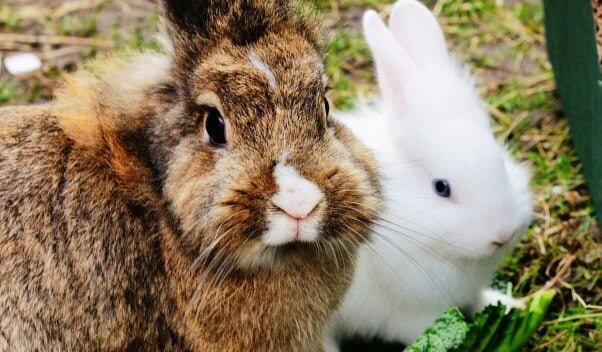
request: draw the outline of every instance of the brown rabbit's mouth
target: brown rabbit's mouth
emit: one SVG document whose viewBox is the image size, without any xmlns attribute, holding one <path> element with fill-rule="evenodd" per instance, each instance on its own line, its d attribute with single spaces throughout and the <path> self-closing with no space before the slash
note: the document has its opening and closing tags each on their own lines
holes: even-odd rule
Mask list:
<svg viewBox="0 0 602 352">
<path fill-rule="evenodd" d="M 315 243 L 311 242 L 294 241 L 279 245 L 265 245 L 259 242 L 245 250 L 238 258 L 238 267 L 244 270 L 279 270 L 284 268 L 296 258 L 305 257 L 305 254 L 315 251 Z"/>
<path fill-rule="evenodd" d="M 290 243 L 299 242 L 314 242 L 320 238 L 320 226 L 325 200 L 324 194 L 316 184 L 303 177 L 296 168 L 282 161 L 274 167 L 273 173 L 277 191 L 271 198 L 272 210 L 267 212 L 267 221 L 268 227 L 261 237 L 262 242 L 267 246 L 279 246 Z"/>
</svg>

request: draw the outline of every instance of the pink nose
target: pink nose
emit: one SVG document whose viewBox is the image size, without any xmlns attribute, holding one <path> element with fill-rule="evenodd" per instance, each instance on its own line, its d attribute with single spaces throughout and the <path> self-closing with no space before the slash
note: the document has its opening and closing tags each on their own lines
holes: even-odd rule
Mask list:
<svg viewBox="0 0 602 352">
<path fill-rule="evenodd" d="M 288 165 L 279 164 L 275 167 L 274 174 L 276 183 L 278 187 L 278 192 L 272 198 L 272 203 L 278 208 L 292 217 L 298 219 L 306 218 L 318 205 L 323 200 L 323 194 L 317 186 L 317 185 L 303 177 L 296 169 Z"/>
<path fill-rule="evenodd" d="M 303 219 L 307 217 L 318 205 L 322 199 L 309 199 L 302 195 L 296 194 L 298 195 L 293 195 L 285 202 L 278 202 L 278 200 L 273 200 L 273 204 L 278 208 L 290 216 L 297 219 Z"/>
</svg>

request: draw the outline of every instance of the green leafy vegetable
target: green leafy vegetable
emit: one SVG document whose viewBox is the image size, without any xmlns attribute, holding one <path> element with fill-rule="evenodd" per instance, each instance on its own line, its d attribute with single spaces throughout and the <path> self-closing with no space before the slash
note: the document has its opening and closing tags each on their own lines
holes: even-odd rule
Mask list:
<svg viewBox="0 0 602 352">
<path fill-rule="evenodd" d="M 555 294 L 554 290 L 546 290 L 537 293 L 531 300 L 524 311 L 514 308 L 506 314 L 506 307 L 501 303 L 496 306 L 489 306 L 475 316 L 473 320 L 469 322 L 457 308 L 452 308 L 436 319 L 433 325 L 426 329 L 424 333 L 418 337 L 414 344 L 406 348 L 404 352 L 512 352 L 517 351 L 526 344 L 539 325 L 540 325 Z"/>
<path fill-rule="evenodd" d="M 457 347 L 464 341 L 469 330 L 469 325 L 458 308 L 452 308 L 436 319 L 433 325 L 426 329 L 424 333 L 418 337 L 414 344 L 406 349 L 405 352 L 445 352 Z"/>
</svg>

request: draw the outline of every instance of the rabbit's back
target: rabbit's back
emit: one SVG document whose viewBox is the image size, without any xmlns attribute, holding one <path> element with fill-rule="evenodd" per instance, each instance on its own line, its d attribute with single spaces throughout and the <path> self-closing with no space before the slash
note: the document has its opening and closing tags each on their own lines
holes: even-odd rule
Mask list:
<svg viewBox="0 0 602 352">
<path fill-rule="evenodd" d="M 95 158 L 78 147 L 65 135 L 51 109 L 37 108 L 4 108 L 0 112 L 0 230 L 0 350 L 121 350 L 141 344 L 150 347 L 148 340 L 165 341 L 164 349 L 172 342 L 158 336 L 159 332 L 170 335 L 159 310 L 152 310 L 159 298 L 150 293 L 159 291 L 162 268 L 157 220 L 143 206 L 124 197 L 121 187 Z"/>
</svg>

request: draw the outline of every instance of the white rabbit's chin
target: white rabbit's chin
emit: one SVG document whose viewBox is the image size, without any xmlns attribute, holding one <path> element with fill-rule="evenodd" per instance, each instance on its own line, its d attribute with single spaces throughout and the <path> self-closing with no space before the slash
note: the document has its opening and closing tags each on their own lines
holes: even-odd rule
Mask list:
<svg viewBox="0 0 602 352">
<path fill-rule="evenodd" d="M 446 246 L 445 244 L 437 243 L 441 250 L 451 254 L 459 259 L 465 258 L 466 260 L 493 259 L 499 260 L 509 253 L 516 244 L 521 238 L 531 220 L 529 212 L 522 209 L 523 207 L 519 202 L 513 203 L 516 208 L 515 212 L 509 214 L 499 210 L 499 209 L 489 214 L 489 221 L 483 220 L 485 214 L 477 213 L 470 215 L 463 219 L 458 219 L 460 222 L 453 227 L 444 237 L 451 246 Z M 482 223 L 469 229 L 470 225 L 479 222 L 481 219 Z"/>
</svg>

